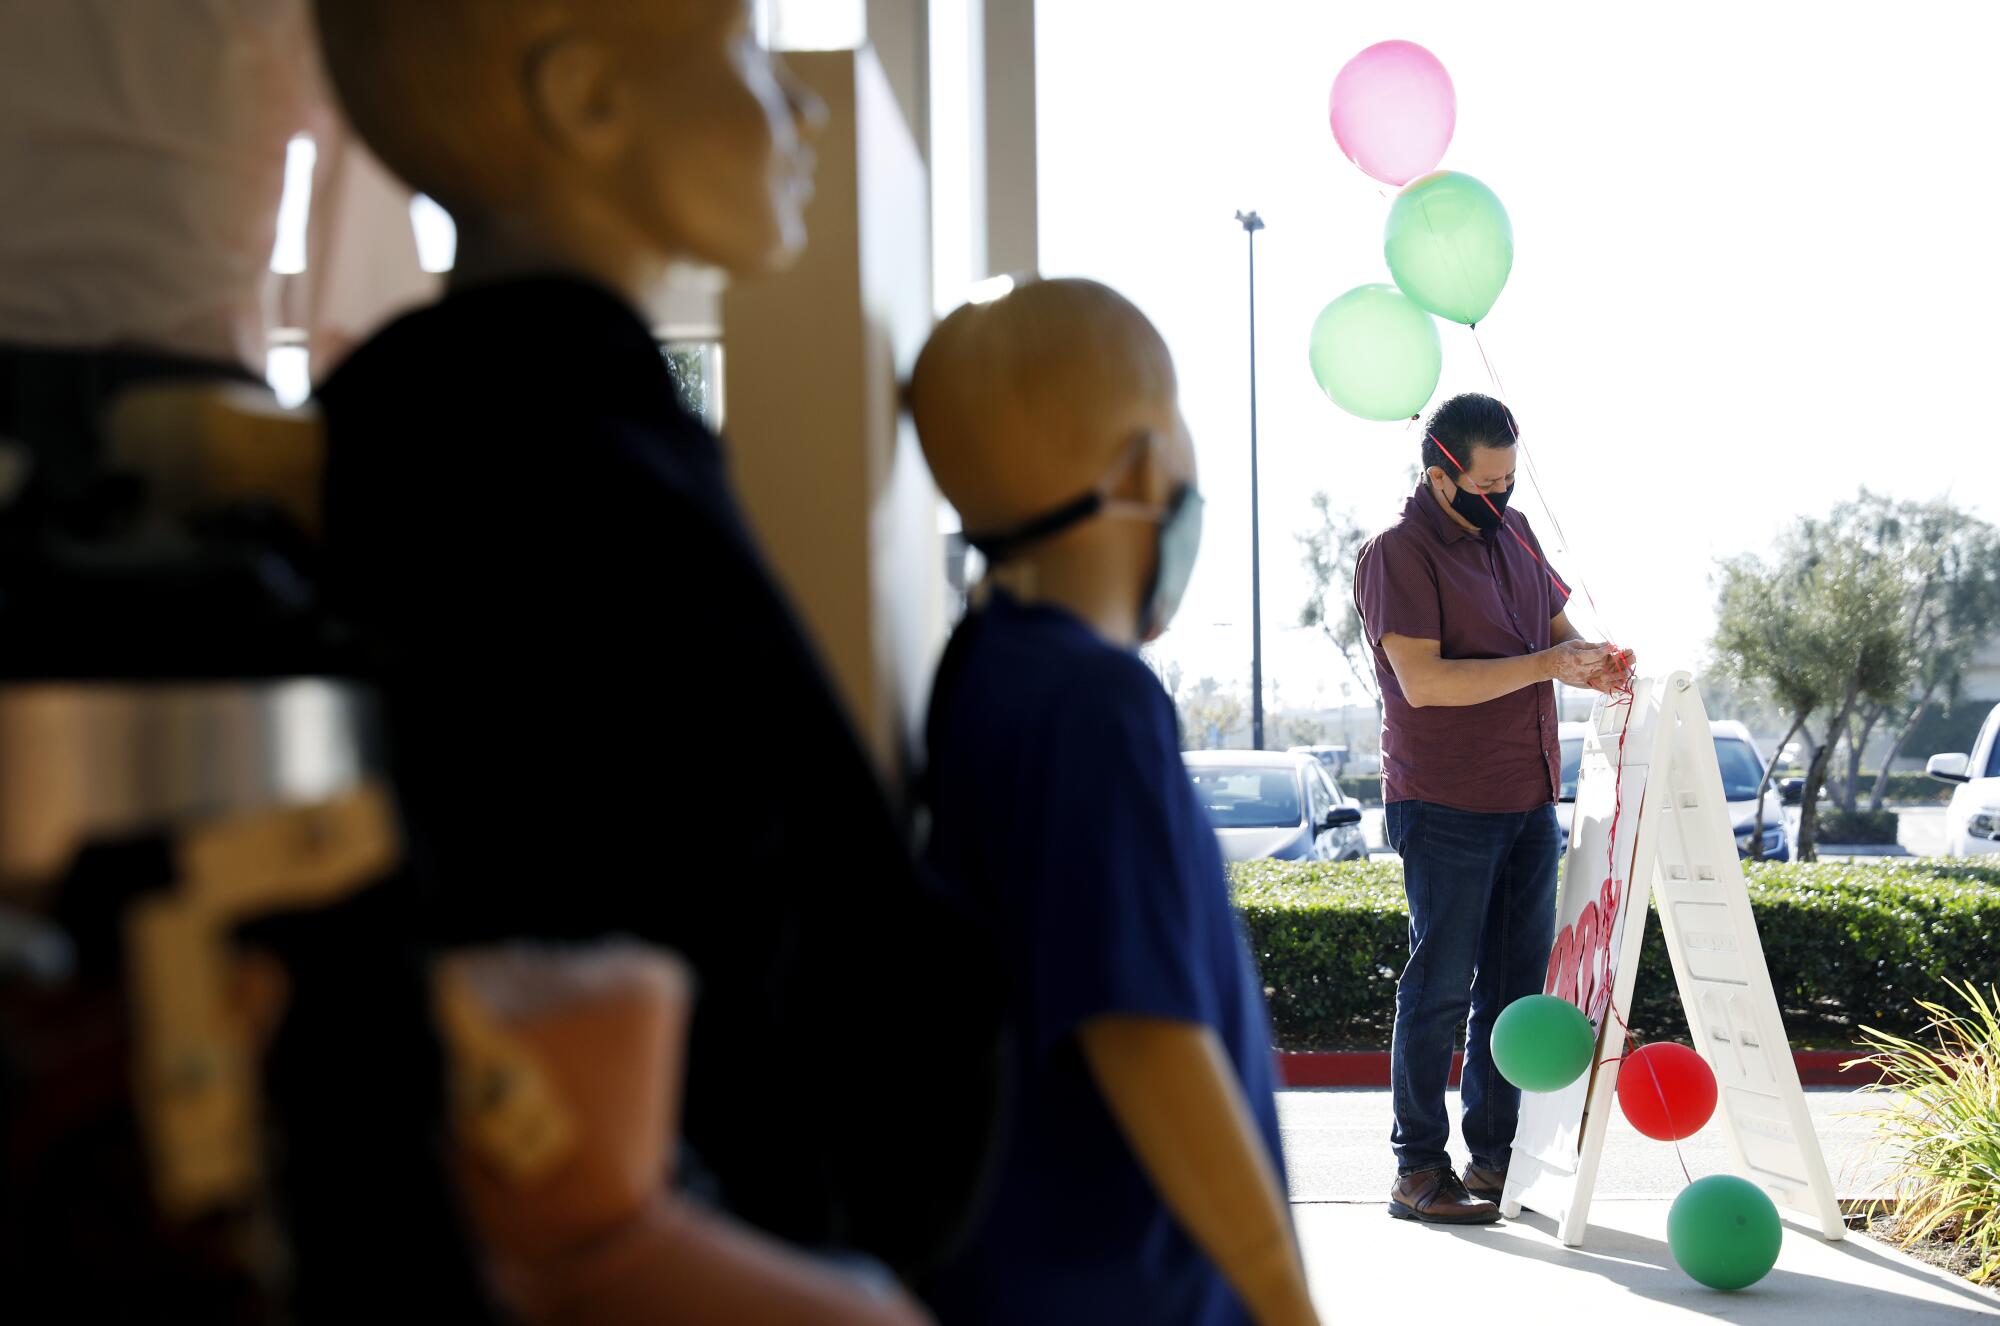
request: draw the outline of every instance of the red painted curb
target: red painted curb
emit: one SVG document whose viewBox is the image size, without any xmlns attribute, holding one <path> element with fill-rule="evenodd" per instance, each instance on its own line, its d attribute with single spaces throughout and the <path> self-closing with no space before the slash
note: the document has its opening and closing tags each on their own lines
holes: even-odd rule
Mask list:
<svg viewBox="0 0 2000 1326">
<path fill-rule="evenodd" d="M 1386 1051 L 1360 1051 L 1352 1052 L 1276 1052 L 1279 1083 L 1286 1087 L 1322 1087 L 1387 1088 L 1390 1084 L 1390 1054 Z M 1844 1070 L 1841 1065 L 1860 1056 L 1861 1050 L 1836 1050 L 1832 1051 L 1794 1051 L 1793 1056 L 1802 1085 L 1857 1087 L 1880 1081 L 1881 1071 L 1867 1064 Z M 1457 1085 L 1463 1058 L 1462 1054 L 1454 1054 L 1450 1083 Z"/>
</svg>

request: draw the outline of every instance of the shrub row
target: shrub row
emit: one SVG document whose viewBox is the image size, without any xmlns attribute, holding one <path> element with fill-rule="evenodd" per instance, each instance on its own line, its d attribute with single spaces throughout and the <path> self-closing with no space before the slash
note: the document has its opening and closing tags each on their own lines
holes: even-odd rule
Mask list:
<svg viewBox="0 0 2000 1326">
<path fill-rule="evenodd" d="M 1752 904 L 1775 991 L 1793 1040 L 1846 1042 L 1862 1024 L 1906 1034 L 1920 1030 L 1927 1018 L 1916 1002 L 1946 994 L 1946 980 L 2000 981 L 2000 867 L 1958 862 L 1870 863 L 1745 864 Z M 1234 897 L 1266 986 L 1277 1044 L 1284 1049 L 1386 1048 L 1398 975 L 1407 957 L 1408 932 L 1400 863 L 1374 860 L 1347 864 L 1252 862 L 1231 867 Z M 1685 1020 L 1656 918 L 1648 916 L 1630 1026 L 1644 1038 L 1686 1036 Z"/>
<path fill-rule="evenodd" d="M 1817 817 L 1816 841 L 1820 844 L 1880 845 L 1897 843 L 1898 816 L 1895 811 L 1886 809 L 1875 813 L 1860 808 L 1853 812 L 1826 807 Z"/>
<path fill-rule="evenodd" d="M 1919 771 L 1891 772 L 1885 794 L 1885 803 L 1923 804 L 1930 803 L 1942 803 L 1949 800 L 1955 787 Z M 1874 773 L 1864 773 L 1859 781 L 1859 804 L 1864 804 L 1873 791 L 1875 778 Z"/>
</svg>

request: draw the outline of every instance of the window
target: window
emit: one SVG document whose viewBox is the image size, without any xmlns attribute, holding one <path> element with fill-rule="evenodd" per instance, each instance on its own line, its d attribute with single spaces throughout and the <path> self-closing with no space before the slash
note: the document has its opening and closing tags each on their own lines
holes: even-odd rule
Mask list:
<svg viewBox="0 0 2000 1326">
<path fill-rule="evenodd" d="M 1311 823 L 1316 827 L 1324 821 L 1337 801 L 1330 792 L 1324 776 L 1315 764 L 1305 770 L 1311 814 Z"/>
<path fill-rule="evenodd" d="M 1752 747 L 1740 738 L 1718 737 L 1714 742 L 1726 800 L 1734 802 L 1754 799 L 1763 776 L 1763 769 Z"/>
<path fill-rule="evenodd" d="M 457 235 L 455 222 L 441 206 L 425 195 L 415 194 L 410 202 L 410 213 L 421 265 L 424 271 L 439 275 L 450 272 L 455 262 Z"/>
<path fill-rule="evenodd" d="M 859 0 L 755 0 L 754 13 L 756 30 L 765 46 L 775 50 L 845 49 L 860 46 L 867 37 L 866 5 Z"/>
<path fill-rule="evenodd" d="M 1295 772 L 1285 768 L 1227 767 L 1212 766 L 1190 769 L 1191 780 L 1213 826 L 1218 829 L 1298 827 L 1304 820 Z"/>
<path fill-rule="evenodd" d="M 1579 777 L 1580 759 L 1583 742 L 1583 737 L 1570 737 L 1560 740 L 1561 765 L 1559 801 L 1575 801 Z"/>
<path fill-rule="evenodd" d="M 715 342 L 669 341 L 661 344 L 661 350 L 681 404 L 685 409 L 708 424 L 709 428 L 719 431 L 722 425 L 721 345 Z"/>
</svg>

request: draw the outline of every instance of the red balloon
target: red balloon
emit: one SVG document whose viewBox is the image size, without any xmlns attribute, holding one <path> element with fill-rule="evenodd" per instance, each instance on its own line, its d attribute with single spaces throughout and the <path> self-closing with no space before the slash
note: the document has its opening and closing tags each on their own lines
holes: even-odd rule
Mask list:
<svg viewBox="0 0 2000 1326">
<path fill-rule="evenodd" d="M 1639 1132 L 1655 1140 L 1678 1141 L 1696 1134 L 1711 1118 L 1717 1102 L 1717 1085 L 1712 1069 L 1692 1048 L 1676 1043 L 1656 1043 L 1639 1048 L 1626 1056 L 1618 1074 L 1617 1095 L 1626 1117 Z"/>
</svg>

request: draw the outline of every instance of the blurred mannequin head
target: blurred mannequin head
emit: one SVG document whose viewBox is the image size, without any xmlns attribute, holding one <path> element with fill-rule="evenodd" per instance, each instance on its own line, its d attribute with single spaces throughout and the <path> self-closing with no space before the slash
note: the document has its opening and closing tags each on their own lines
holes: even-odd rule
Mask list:
<svg viewBox="0 0 2000 1326">
<path fill-rule="evenodd" d="M 757 40 L 746 0 L 318 0 L 319 25 L 329 73 L 356 128 L 392 170 L 451 211 L 460 228 L 460 280 L 478 280 L 516 270 L 581 270 L 638 299 L 671 261 L 690 261 L 748 275 L 781 267 L 803 248 L 813 159 L 809 141 L 824 120 L 824 108 Z"/>
</svg>

